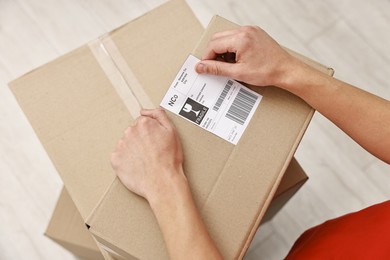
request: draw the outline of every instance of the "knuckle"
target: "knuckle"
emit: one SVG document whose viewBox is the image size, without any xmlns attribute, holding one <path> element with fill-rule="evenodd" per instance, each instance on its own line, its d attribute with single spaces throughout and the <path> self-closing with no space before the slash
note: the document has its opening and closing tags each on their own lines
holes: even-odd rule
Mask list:
<svg viewBox="0 0 390 260">
<path fill-rule="evenodd" d="M 246 41 L 250 40 L 252 37 L 251 38 L 251 33 L 247 31 L 245 31 L 241 33 L 242 38 L 241 36 L 241 38 Z"/>
<path fill-rule="evenodd" d="M 241 42 L 241 43 L 246 44 L 247 44 L 252 41 L 255 37 L 256 34 L 261 30 L 260 27 L 256 26 L 245 26 L 241 28 L 240 36 Z"/>
<path fill-rule="evenodd" d="M 242 31 L 249 33 L 253 33 L 259 30 L 260 28 L 260 27 L 253 25 L 247 25 L 249 26 L 244 26 L 242 27 Z"/>
<path fill-rule="evenodd" d="M 117 146 L 117 151 L 119 151 L 123 149 L 124 149 L 125 145 L 125 143 L 123 139 L 120 139 L 118 142 L 116 148 Z"/>
<path fill-rule="evenodd" d="M 215 75 L 220 75 L 221 71 L 218 65 L 217 65 L 213 67 L 215 68 L 214 69 Z"/>
<path fill-rule="evenodd" d="M 252 33 L 253 33 L 253 28 L 250 26 L 245 26 L 241 28 L 241 34 L 244 35 L 248 35 Z"/>
<path fill-rule="evenodd" d="M 243 34 L 240 40 L 240 47 L 245 49 L 249 47 L 249 44 L 251 41 L 250 35 L 246 34 L 248 33 L 243 33 Z"/>
<path fill-rule="evenodd" d="M 126 130 L 125 134 L 123 136 L 117 143 L 117 149 L 122 149 L 124 146 L 124 142 L 127 140 L 131 139 L 133 134 L 133 130 L 131 128 L 130 130 Z"/>
<path fill-rule="evenodd" d="M 220 69 L 218 65 L 213 65 L 208 67 L 208 71 L 210 74 L 219 75 L 220 75 L 221 71 L 220 73 Z"/>
<path fill-rule="evenodd" d="M 170 137 L 171 135 L 171 137 L 176 135 L 176 129 L 174 125 L 170 124 L 166 129 L 167 132 Z"/>
<path fill-rule="evenodd" d="M 214 33 L 211 38 L 211 40 L 214 40 L 218 38 L 219 37 L 219 33 Z"/>
<path fill-rule="evenodd" d="M 242 26 L 241 29 L 241 31 L 246 32 L 247 32 L 252 29 L 249 29 L 252 27 L 250 26 Z"/>
<path fill-rule="evenodd" d="M 254 25 L 252 26 L 254 31 L 263 31 L 262 28 L 256 25 Z"/>
<path fill-rule="evenodd" d="M 147 117 L 143 116 L 139 117 L 139 118 L 137 123 L 141 125 L 143 125 L 147 124 L 149 120 L 148 119 Z"/>
<path fill-rule="evenodd" d="M 111 165 L 114 170 L 118 169 L 118 157 L 116 152 L 113 152 L 110 157 L 110 161 Z"/>
<path fill-rule="evenodd" d="M 252 42 L 252 37 L 250 33 L 246 32 L 242 32 L 240 35 L 239 42 L 240 47 L 244 49 L 248 48 L 249 47 L 251 42 Z"/>
<path fill-rule="evenodd" d="M 132 129 L 133 130 L 131 126 L 130 126 L 126 128 L 124 132 L 125 137 L 126 136 L 128 136 L 132 133 Z"/>
<path fill-rule="evenodd" d="M 140 119 L 138 126 L 137 124 L 138 130 L 137 134 L 141 133 L 139 131 L 145 132 L 146 130 L 147 132 L 152 128 L 154 121 L 154 119 L 147 117 L 143 117 L 141 118 Z"/>
<path fill-rule="evenodd" d="M 161 108 L 157 108 L 156 111 L 156 113 L 160 116 L 166 116 L 165 110 Z"/>
</svg>

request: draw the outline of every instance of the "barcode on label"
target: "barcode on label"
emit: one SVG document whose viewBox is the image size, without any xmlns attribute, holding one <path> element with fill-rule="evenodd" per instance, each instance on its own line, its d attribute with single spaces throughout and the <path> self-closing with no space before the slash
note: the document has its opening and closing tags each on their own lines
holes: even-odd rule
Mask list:
<svg viewBox="0 0 390 260">
<path fill-rule="evenodd" d="M 223 101 L 231 88 L 233 84 L 233 82 L 232 80 L 228 80 L 228 81 L 219 97 L 216 103 L 213 108 L 214 111 L 218 111 L 220 107 L 223 102 Z"/>
<path fill-rule="evenodd" d="M 238 93 L 233 102 L 226 115 L 226 117 L 241 125 L 243 125 L 245 122 L 250 113 L 258 98 L 256 95 L 243 88 L 241 88 Z"/>
</svg>

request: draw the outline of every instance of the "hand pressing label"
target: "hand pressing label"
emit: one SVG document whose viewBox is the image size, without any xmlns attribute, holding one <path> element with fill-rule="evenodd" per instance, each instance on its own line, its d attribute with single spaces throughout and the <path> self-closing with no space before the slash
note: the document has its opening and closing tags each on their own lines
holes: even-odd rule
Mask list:
<svg viewBox="0 0 390 260">
<path fill-rule="evenodd" d="M 237 144 L 250 121 L 261 100 L 262 96 L 239 83 L 231 79 L 224 77 L 204 74 L 200 75 L 195 70 L 195 66 L 200 60 L 190 54 L 187 59 L 179 71 L 163 99 L 160 105 L 166 109 L 184 118 L 226 140 L 233 144 Z"/>
</svg>

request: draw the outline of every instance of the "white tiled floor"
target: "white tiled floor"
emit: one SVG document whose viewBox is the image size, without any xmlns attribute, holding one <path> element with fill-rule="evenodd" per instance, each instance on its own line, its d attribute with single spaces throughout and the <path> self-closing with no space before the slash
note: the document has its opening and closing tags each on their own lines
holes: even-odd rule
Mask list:
<svg viewBox="0 0 390 260">
<path fill-rule="evenodd" d="M 126 0 L 0 0 L 0 259 L 74 259 L 71 255 L 42 235 L 62 185 L 58 176 L 6 85 L 7 82 L 34 68 L 47 62 L 146 12 L 164 1 L 160 0 L 146 1 Z M 337 0 L 319 1 L 285 0 L 212 1 L 202 0 L 186 0 L 205 27 L 213 14 L 218 14 L 240 24 L 255 24 L 261 26 L 282 44 L 334 68 L 336 72 L 335 76 L 388 99 L 390 95 L 389 79 L 390 67 L 390 0 Z M 310 177 L 309 181 L 275 218 L 258 232 L 245 259 L 280 259 L 285 255 L 299 234 L 309 227 L 334 217 L 389 199 L 390 195 L 390 167 L 367 153 L 332 124 L 320 115 L 316 114 L 297 152 L 296 156 Z"/>
</svg>

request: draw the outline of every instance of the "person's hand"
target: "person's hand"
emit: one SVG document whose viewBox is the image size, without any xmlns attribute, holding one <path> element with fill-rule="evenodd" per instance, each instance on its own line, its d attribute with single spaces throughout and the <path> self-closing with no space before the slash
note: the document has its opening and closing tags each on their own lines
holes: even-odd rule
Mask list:
<svg viewBox="0 0 390 260">
<path fill-rule="evenodd" d="M 186 178 L 183 171 L 183 155 L 181 145 L 175 127 L 168 118 L 164 110 L 160 109 L 147 110 L 143 109 L 140 117 L 136 120 L 134 125 L 126 129 L 123 137 L 118 143 L 116 149 L 112 154 L 111 161 L 113 168 L 124 185 L 133 192 L 147 199 L 159 225 L 166 243 L 170 259 L 186 259 L 189 255 L 194 259 L 222 259 L 217 247 L 209 235 L 196 207 Z"/>
<path fill-rule="evenodd" d="M 111 164 L 117 175 L 122 182 L 128 189 L 145 198 L 149 201 L 155 197 L 162 195 L 159 193 L 169 190 L 169 185 L 172 185 L 174 177 L 185 178 L 182 167 L 183 161 L 183 155 L 181 145 L 176 130 L 163 109 L 153 109 L 149 110 L 143 109 L 139 118 L 137 118 L 134 125 L 129 127 L 125 130 L 123 138 L 119 141 L 111 157 Z"/>
<path fill-rule="evenodd" d="M 202 57 L 202 61 L 198 63 L 196 69 L 198 73 L 204 73 L 225 76 L 250 84 L 260 86 L 265 86 L 272 85 L 279 86 L 286 72 L 291 72 L 291 69 L 296 65 L 297 61 L 290 55 L 274 40 L 265 32 L 257 26 L 245 26 L 238 29 L 216 33 L 212 38 Z M 223 59 L 228 62 L 221 61 L 221 55 Z"/>
</svg>

